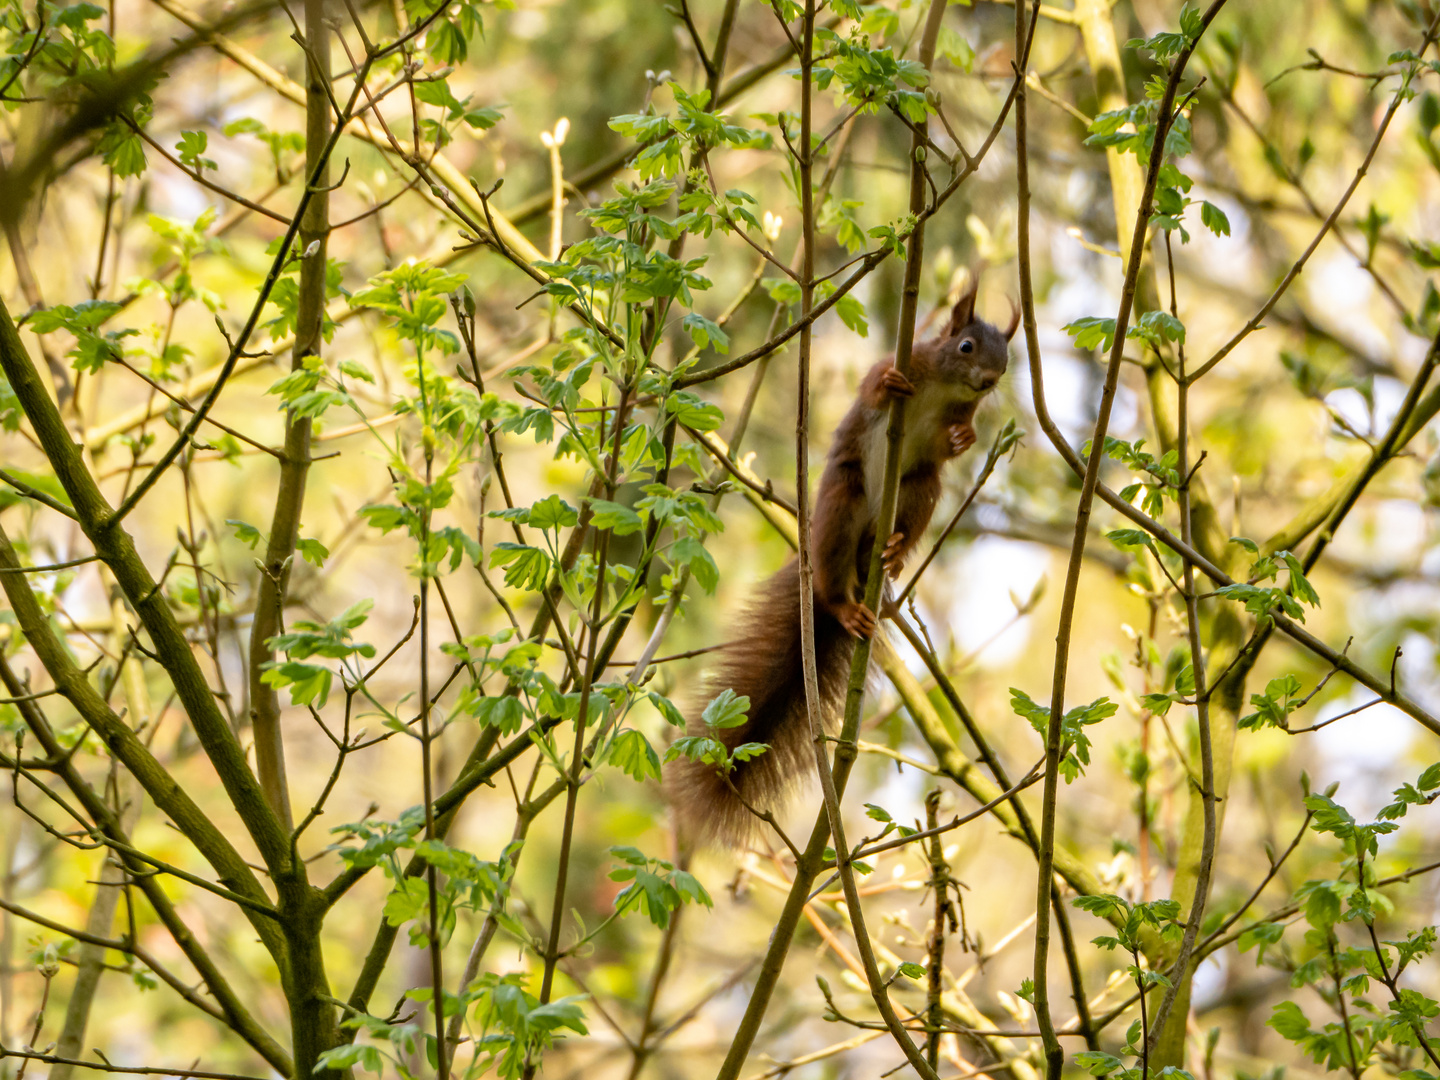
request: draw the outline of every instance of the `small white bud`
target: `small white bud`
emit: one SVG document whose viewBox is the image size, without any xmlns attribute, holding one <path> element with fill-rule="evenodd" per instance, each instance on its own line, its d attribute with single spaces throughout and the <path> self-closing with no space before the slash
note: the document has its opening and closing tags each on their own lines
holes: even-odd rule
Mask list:
<svg viewBox="0 0 1440 1080">
<path fill-rule="evenodd" d="M 302 258 L 308 259 L 313 257 L 319 253 L 321 242 L 318 238 L 311 241 L 302 254 Z"/>
<path fill-rule="evenodd" d="M 763 213 L 762 230 L 767 239 L 773 242 L 779 239 L 783 226 L 783 218 L 767 210 Z"/>
<path fill-rule="evenodd" d="M 556 146 L 560 146 L 564 144 L 570 128 L 570 123 L 567 117 L 562 117 L 557 122 L 554 129 L 554 142 Z"/>
</svg>

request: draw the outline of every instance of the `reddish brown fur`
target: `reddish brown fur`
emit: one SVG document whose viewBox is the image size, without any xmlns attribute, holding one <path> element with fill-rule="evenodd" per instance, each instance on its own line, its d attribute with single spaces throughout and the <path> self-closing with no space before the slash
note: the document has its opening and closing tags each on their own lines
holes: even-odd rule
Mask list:
<svg viewBox="0 0 1440 1080">
<path fill-rule="evenodd" d="M 798 560 L 791 560 L 757 589 L 731 629 L 734 643 L 723 649 L 721 663 L 708 681 L 712 696 L 727 688 L 750 699 L 749 717 L 744 725 L 714 732 L 729 749 L 750 741 L 770 744 L 771 750 L 737 766 L 731 777 L 734 792 L 714 767 L 682 758 L 670 766 L 666 783 L 688 839 L 739 846 L 757 837 L 759 822 L 743 803 L 760 810 L 778 810 L 798 779 L 812 774 L 815 764 L 801 678 Z M 815 612 L 815 650 L 820 692 L 820 713 L 830 728 L 846 690 L 854 640 L 836 620 L 817 605 Z M 690 733 L 699 734 L 705 731 L 697 716 L 691 718 Z"/>
<path fill-rule="evenodd" d="M 1005 370 L 1007 344 L 1016 324 L 1006 334 L 974 318 L 975 287 L 958 301 L 942 334 L 914 346 L 908 380 L 893 372 L 893 358 L 879 361 L 863 379 L 857 399 L 836 430 L 816 498 L 811 533 L 814 567 L 815 652 L 823 722 L 832 730 L 844 700 L 855 637 L 872 635 L 876 619 L 861 603 L 875 537 L 879 492 L 867 492 L 867 478 L 878 474 L 870 454 L 884 454 L 882 436 L 892 396 L 915 396 L 918 421 L 906 429 L 908 466 L 902 471 L 895 525 L 885 562 L 893 577 L 928 524 L 940 494 L 942 465 L 974 442 L 973 418 L 979 401 Z M 671 766 L 666 784 L 686 835 L 694 841 L 741 845 L 758 835 L 758 819 L 745 807 L 776 811 L 793 787 L 814 770 L 813 743 L 806 712 L 801 671 L 798 564 L 794 559 L 762 585 L 738 620 L 709 684 L 711 696 L 727 688 L 751 700 L 745 724 L 714 733 L 730 749 L 747 742 L 767 743 L 771 750 L 736 767 L 727 782 L 714 767 L 682 759 Z M 690 734 L 706 732 L 699 716 L 691 716 Z"/>
</svg>

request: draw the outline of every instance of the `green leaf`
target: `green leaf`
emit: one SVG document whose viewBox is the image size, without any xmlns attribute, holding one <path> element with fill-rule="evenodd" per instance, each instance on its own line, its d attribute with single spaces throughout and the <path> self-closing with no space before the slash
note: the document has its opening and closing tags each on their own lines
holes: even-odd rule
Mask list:
<svg viewBox="0 0 1440 1080">
<path fill-rule="evenodd" d="M 317 567 L 323 567 L 325 561 L 330 553 L 327 547 L 317 539 L 301 537 L 297 542 L 296 549 L 306 561 Z"/>
<path fill-rule="evenodd" d="M 1313 607 L 1320 607 L 1320 598 L 1305 576 L 1303 565 L 1298 557 L 1288 551 L 1282 551 L 1277 553 L 1276 557 L 1285 563 L 1290 572 L 1290 584 L 1291 590 L 1299 601 Z"/>
<path fill-rule="evenodd" d="M 692 537 L 684 537 L 673 544 L 669 552 L 670 557 L 675 564 L 688 566 L 692 574 L 708 594 L 713 594 L 719 582 L 719 569 L 713 558 L 700 540 Z"/>
<path fill-rule="evenodd" d="M 793 306 L 799 304 L 802 298 L 799 285 L 791 279 L 786 278 L 762 280 L 761 285 L 776 303 Z"/>
<path fill-rule="evenodd" d="M 1149 534 L 1142 530 L 1134 529 L 1117 529 L 1107 533 L 1106 538 L 1122 551 L 1131 551 L 1148 550 L 1158 558 L 1159 554 Z"/>
<path fill-rule="evenodd" d="M 1231 236 L 1231 228 L 1228 218 L 1222 210 L 1214 204 L 1208 201 L 1201 201 L 1201 219 L 1203 225 L 1217 235 Z"/>
<path fill-rule="evenodd" d="M 725 763 L 730 756 L 721 742 L 708 736 L 682 736 L 675 739 L 667 750 L 663 760 L 668 763 L 682 757 L 695 761 L 717 766 Z"/>
<path fill-rule="evenodd" d="M 1284 1001 L 1274 1006 L 1267 1024 L 1288 1040 L 1297 1041 L 1310 1035 L 1311 1031 L 1308 1020 L 1298 1005 L 1292 1001 Z"/>
<path fill-rule="evenodd" d="M 674 726 L 682 728 L 687 724 L 682 712 L 668 697 L 655 691 L 647 691 L 647 696 L 651 703 L 668 723 Z"/>
<path fill-rule="evenodd" d="M 937 53 L 961 71 L 968 74 L 972 71 L 976 53 L 970 42 L 951 27 L 942 26 L 937 43 Z"/>
<path fill-rule="evenodd" d="M 147 164 L 143 141 L 138 134 L 131 133 L 126 129 L 116 129 L 125 132 L 113 138 L 107 137 L 101 144 L 106 147 L 102 156 L 103 161 L 112 168 L 119 179 L 139 175 L 145 171 Z"/>
<path fill-rule="evenodd" d="M 199 173 L 208 168 L 213 171 L 218 168 L 214 161 L 202 156 L 208 145 L 208 135 L 203 131 L 182 131 L 182 136 L 175 148 L 182 163 Z"/>
<path fill-rule="evenodd" d="M 337 369 L 342 375 L 369 383 L 374 384 L 376 380 L 374 376 L 368 369 L 358 362 L 353 360 L 343 360 L 338 364 Z"/>
<path fill-rule="evenodd" d="M 397 880 L 393 889 L 386 899 L 382 911 L 385 920 L 391 927 L 397 927 L 419 917 L 428 908 L 428 891 L 424 877 L 402 876 Z"/>
<path fill-rule="evenodd" d="M 712 431 L 718 429 L 724 419 L 724 414 L 718 406 L 704 402 L 699 396 L 687 391 L 680 391 L 671 395 L 667 401 L 667 411 L 681 424 L 699 431 Z"/>
<path fill-rule="evenodd" d="M 637 781 L 644 781 L 647 777 L 657 780 L 661 779 L 661 763 L 658 755 L 642 733 L 632 728 L 620 730 L 612 741 L 608 755 L 609 762 Z"/>
<path fill-rule="evenodd" d="M 515 734 L 522 727 L 526 715 L 523 705 L 512 693 L 481 697 L 468 707 L 471 714 L 481 725 L 497 728 L 500 734 L 505 735 Z"/>
<path fill-rule="evenodd" d="M 1417 781 L 1417 787 L 1423 791 L 1431 791 L 1440 787 L 1440 761 L 1428 767 L 1421 775 Z"/>
<path fill-rule="evenodd" d="M 1252 948 L 1257 948 L 1257 964 L 1262 962 L 1266 948 L 1281 941 L 1285 931 L 1284 925 L 1279 923 L 1261 922 L 1249 927 L 1241 932 L 1237 942 L 1239 950 L 1243 953 Z"/>
<path fill-rule="evenodd" d="M 264 683 L 277 689 L 289 687 L 292 704 L 302 705 L 314 704 L 317 709 L 325 705 L 333 679 L 332 673 L 328 667 L 307 664 L 295 661 L 270 661 L 265 664 L 262 679 Z"/>
<path fill-rule="evenodd" d="M 668 135 L 672 131 L 669 119 L 662 115 L 636 114 L 626 114 L 612 117 L 608 123 L 610 128 L 620 134 L 640 142 L 652 142 Z"/>
<path fill-rule="evenodd" d="M 1114 318 L 1084 317 L 1066 325 L 1062 328 L 1073 336 L 1075 348 L 1083 350 L 1091 350 L 1097 347 L 1108 351 L 1113 343 L 1116 324 Z"/>
<path fill-rule="evenodd" d="M 1267 616 L 1277 605 L 1288 616 L 1303 622 L 1305 617 L 1303 611 L 1284 589 L 1263 587 L 1242 583 L 1232 583 L 1216 590 L 1216 595 L 1243 603 L 1247 611 L 1259 617 Z"/>
<path fill-rule="evenodd" d="M 362 1043 L 349 1043 L 322 1052 L 316 1060 L 316 1072 L 326 1069 L 342 1070 L 357 1067 L 365 1071 L 379 1074 L 383 1072 L 384 1060 L 376 1046 Z"/>
<path fill-rule="evenodd" d="M 643 527 L 643 521 L 636 511 L 623 505 L 603 499 L 593 499 L 590 504 L 592 512 L 592 525 L 598 529 L 609 529 L 617 536 L 626 536 L 640 531 Z"/>
<path fill-rule="evenodd" d="M 750 698 L 743 696 L 737 696 L 732 689 L 726 689 L 707 704 L 702 714 L 702 720 L 710 729 L 721 729 L 739 727 L 745 722 L 750 706 Z"/>
<path fill-rule="evenodd" d="M 1146 340 L 1157 346 L 1166 341 L 1171 341 L 1183 344 L 1185 340 L 1185 329 L 1182 323 L 1174 316 L 1162 311 L 1147 311 L 1142 314 L 1136 324 L 1127 330 L 1127 338 Z"/>
<path fill-rule="evenodd" d="M 1146 693 L 1140 699 L 1143 706 L 1152 713 L 1161 717 L 1165 716 L 1176 700 L 1176 695 L 1161 693 Z"/>
<path fill-rule="evenodd" d="M 686 315 L 682 321 L 682 326 L 689 334 L 695 346 L 701 350 L 712 345 L 717 353 L 727 354 L 729 350 L 729 337 L 716 323 L 695 312 Z"/>
<path fill-rule="evenodd" d="M 236 519 L 227 519 L 226 524 L 234 527 L 237 539 L 253 550 L 264 539 L 264 535 L 254 526 L 246 522 Z"/>
<path fill-rule="evenodd" d="M 1123 1062 L 1113 1055 L 1102 1051 L 1081 1051 L 1074 1056 L 1074 1062 L 1084 1071 L 1094 1076 L 1101 1077 L 1123 1069 Z"/>
<path fill-rule="evenodd" d="M 567 528 L 575 526 L 579 519 L 578 511 L 557 495 L 552 495 L 532 505 L 528 515 L 528 523 L 537 528 L 544 530 L 549 530 L 563 527 Z"/>
<path fill-rule="evenodd" d="M 1263 694 L 1252 694 L 1250 700 L 1256 711 L 1241 718 L 1238 722 L 1239 728 L 1254 729 L 1269 727 L 1284 729 L 1288 728 L 1288 717 L 1298 705 L 1301 689 L 1300 681 L 1294 674 L 1288 674 L 1269 681 Z"/>
<path fill-rule="evenodd" d="M 868 320 L 863 302 L 851 292 L 844 295 L 835 303 L 835 311 L 845 326 L 863 338 L 868 336 Z"/>
<path fill-rule="evenodd" d="M 550 567 L 550 558 L 545 551 L 530 546 L 507 542 L 501 542 L 491 551 L 490 568 L 505 567 L 504 581 L 512 587 L 535 590 L 544 586 Z"/>
</svg>

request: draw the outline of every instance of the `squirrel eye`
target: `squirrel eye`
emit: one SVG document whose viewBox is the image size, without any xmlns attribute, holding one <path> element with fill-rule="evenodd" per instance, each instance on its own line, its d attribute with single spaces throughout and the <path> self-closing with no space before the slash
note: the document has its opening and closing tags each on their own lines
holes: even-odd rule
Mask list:
<svg viewBox="0 0 1440 1080">
<path fill-rule="evenodd" d="M 973 352 L 974 346 L 973 342 L 968 338 L 960 343 L 959 350 L 963 353 L 969 354 L 969 353 Z"/>
</svg>

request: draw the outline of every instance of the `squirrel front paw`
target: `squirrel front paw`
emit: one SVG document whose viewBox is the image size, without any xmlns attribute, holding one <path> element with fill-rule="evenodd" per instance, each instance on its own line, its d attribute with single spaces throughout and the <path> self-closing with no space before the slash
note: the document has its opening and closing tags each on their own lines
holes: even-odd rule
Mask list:
<svg viewBox="0 0 1440 1080">
<path fill-rule="evenodd" d="M 915 387 L 911 380 L 892 365 L 885 370 L 881 380 L 883 388 L 890 397 L 908 398 L 914 395 Z"/>
<path fill-rule="evenodd" d="M 868 639 L 873 636 L 877 624 L 875 614 L 860 603 L 850 602 L 836 610 L 836 618 L 851 636 L 859 638 Z"/>
<path fill-rule="evenodd" d="M 882 551 L 881 557 L 883 567 L 886 573 L 892 580 L 898 577 L 903 567 L 904 562 L 903 549 L 905 545 L 906 536 L 904 532 L 898 531 L 891 534 Z"/>
<path fill-rule="evenodd" d="M 950 447 L 952 456 L 959 456 L 975 444 L 977 437 L 973 426 L 968 423 L 957 423 L 949 426 L 948 430 Z"/>
</svg>

